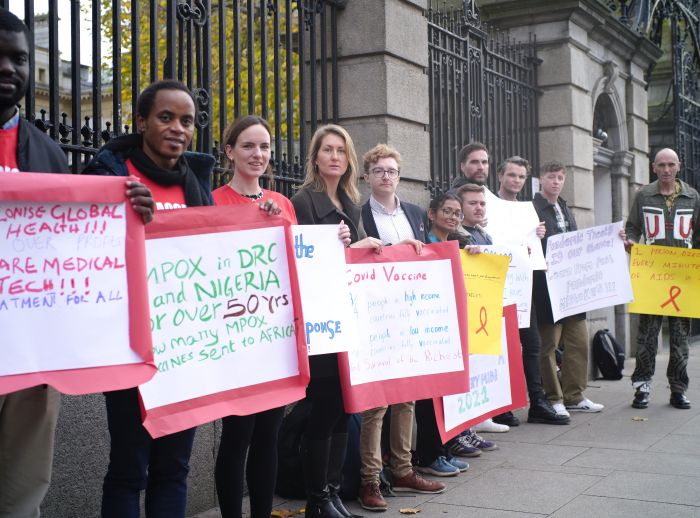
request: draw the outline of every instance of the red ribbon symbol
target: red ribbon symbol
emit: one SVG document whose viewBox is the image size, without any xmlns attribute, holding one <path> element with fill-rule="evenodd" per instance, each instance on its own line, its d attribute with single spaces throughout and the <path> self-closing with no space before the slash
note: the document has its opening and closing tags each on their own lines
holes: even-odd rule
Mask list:
<svg viewBox="0 0 700 518">
<path fill-rule="evenodd" d="M 660 306 L 663 308 L 669 304 L 673 304 L 674 307 L 677 312 L 681 311 L 678 305 L 674 300 L 680 295 L 682 291 L 680 287 L 674 285 L 670 287 L 669 294 L 669 299 Z"/>
<path fill-rule="evenodd" d="M 486 309 L 483 305 L 480 310 L 480 314 L 479 317 L 481 326 L 476 332 L 476 334 L 479 334 L 483 330 L 488 337 L 488 332 L 486 328 L 487 322 L 487 313 Z"/>
</svg>

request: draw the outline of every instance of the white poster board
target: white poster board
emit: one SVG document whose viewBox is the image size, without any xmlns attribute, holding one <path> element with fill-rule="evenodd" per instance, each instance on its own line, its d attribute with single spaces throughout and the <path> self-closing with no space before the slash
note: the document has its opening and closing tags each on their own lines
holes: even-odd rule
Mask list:
<svg viewBox="0 0 700 518">
<path fill-rule="evenodd" d="M 228 390 L 294 376 L 299 373 L 291 289 L 283 226 L 247 230 L 152 239 L 146 240 L 149 294 L 154 353 L 158 372 L 153 379 L 139 388 L 146 409 L 162 406 Z"/>
<path fill-rule="evenodd" d="M 450 430 L 466 422 L 484 415 L 488 412 L 512 404 L 512 398 L 505 318 L 503 318 L 501 339 L 502 349 L 501 355 L 485 355 L 469 354 L 470 393 L 450 395 L 442 398 L 444 411 L 445 429 Z"/>
<path fill-rule="evenodd" d="M 518 328 L 530 328 L 530 311 L 532 299 L 532 290 L 533 270 L 530 261 L 527 247 L 519 246 L 488 245 L 483 247 L 481 252 L 507 256 L 510 260 L 504 290 L 504 307 L 515 303 L 517 308 Z"/>
<path fill-rule="evenodd" d="M 592 310 L 630 302 L 633 298 L 627 258 L 623 242 L 618 235 L 623 225 L 622 221 L 572 232 L 564 233 L 549 237 L 547 244 L 547 262 L 549 267 L 546 275 L 553 316 L 555 322 L 568 316 Z"/>
<path fill-rule="evenodd" d="M 536 230 L 539 225 L 539 219 L 532 202 L 514 202 L 503 200 L 486 189 L 486 216 L 488 223 L 485 229 L 492 238 L 494 244 L 505 245 L 525 246 L 530 248 L 530 262 L 534 270 L 542 270 L 546 268 L 545 260 L 540 239 L 536 236 Z"/>
<path fill-rule="evenodd" d="M 348 264 L 348 272 L 353 310 L 357 319 L 361 347 L 349 353 L 350 379 L 352 385 L 384 380 L 464 370 L 451 264 L 449 260 L 436 260 L 369 264 Z"/>
<path fill-rule="evenodd" d="M 2 334 L 0 341 L 0 376 L 37 372 L 142 363 L 143 359 L 129 347 L 128 297 L 125 252 L 126 221 L 124 203 L 75 203 L 0 201 L 0 327 Z"/>
<path fill-rule="evenodd" d="M 309 355 L 324 354 L 346 351 L 358 346 L 357 326 L 350 302 L 350 294 L 346 277 L 345 249 L 338 237 L 338 225 L 293 225 L 294 246 L 303 316 L 305 337 Z"/>
</svg>

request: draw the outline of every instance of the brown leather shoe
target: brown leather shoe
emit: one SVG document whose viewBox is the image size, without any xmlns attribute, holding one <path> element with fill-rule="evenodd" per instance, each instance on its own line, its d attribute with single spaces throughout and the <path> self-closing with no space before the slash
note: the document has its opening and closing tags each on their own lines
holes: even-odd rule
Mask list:
<svg viewBox="0 0 700 518">
<path fill-rule="evenodd" d="M 444 483 L 425 479 L 413 470 L 407 475 L 400 478 L 394 478 L 392 485 L 392 490 L 399 492 L 410 492 L 432 494 L 442 493 L 446 487 Z"/>
<path fill-rule="evenodd" d="M 378 483 L 372 483 L 370 484 L 361 486 L 359 492 L 358 500 L 361 506 L 365 509 L 377 512 L 387 511 L 387 504 L 382 495 Z"/>
</svg>

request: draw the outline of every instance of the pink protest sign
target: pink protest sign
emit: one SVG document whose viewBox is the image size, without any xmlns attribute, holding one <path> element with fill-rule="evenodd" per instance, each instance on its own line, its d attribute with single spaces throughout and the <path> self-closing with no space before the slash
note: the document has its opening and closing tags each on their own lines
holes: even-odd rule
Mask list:
<svg viewBox="0 0 700 518">
<path fill-rule="evenodd" d="M 285 217 L 267 215 L 254 205 L 231 205 L 219 207 L 205 207 L 161 212 L 147 230 L 146 244 L 151 323 L 155 361 L 159 371 L 151 381 L 139 387 L 144 415 L 144 426 L 154 438 L 231 415 L 248 415 L 284 405 L 303 398 L 309 378 L 307 351 L 302 328 L 302 318 L 290 223 Z"/>
<path fill-rule="evenodd" d="M 151 378 L 155 372 L 150 334 L 145 276 L 144 227 L 141 217 L 132 210 L 125 197 L 127 178 L 27 173 L 0 175 L 0 324 L 4 336 L 0 344 L 0 393 L 7 393 L 41 384 L 48 384 L 67 394 L 85 394 L 133 387 Z"/>
<path fill-rule="evenodd" d="M 353 413 L 386 405 L 467 391 L 469 387 L 467 356 L 467 302 L 458 247 L 455 241 L 424 246 L 421 256 L 416 254 L 412 246 L 400 245 L 385 247 L 380 255 L 369 249 L 348 249 L 345 256 L 348 264 L 347 281 L 350 288 L 353 310 L 357 318 L 359 341 L 348 353 L 339 353 L 340 374 L 346 412 Z"/>
<path fill-rule="evenodd" d="M 502 347 L 500 355 L 484 354 L 469 354 L 470 392 L 447 395 L 433 400 L 438 427 L 443 444 L 460 432 L 490 417 L 526 406 L 527 402 L 517 317 L 517 308 L 515 304 L 503 307 L 503 332 L 501 336 Z"/>
</svg>

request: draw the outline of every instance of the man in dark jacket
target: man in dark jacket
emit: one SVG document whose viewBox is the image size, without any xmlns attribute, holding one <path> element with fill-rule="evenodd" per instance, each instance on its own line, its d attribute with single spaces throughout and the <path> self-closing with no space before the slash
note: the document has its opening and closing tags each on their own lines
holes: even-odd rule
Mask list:
<svg viewBox="0 0 700 518">
<path fill-rule="evenodd" d="M 541 370 L 544 392 L 558 414 L 569 417 L 569 411 L 590 412 L 599 412 L 605 407 L 586 398 L 583 393 L 587 385 L 588 373 L 588 332 L 585 314 L 573 315 L 554 323 L 545 272 L 535 270 L 533 288 L 542 346 L 541 353 Z M 533 203 L 540 220 L 545 222 L 546 233 L 542 243 L 545 254 L 549 236 L 577 230 L 576 222 L 566 203 L 560 196 L 566 177 L 566 168 L 561 162 L 545 162 L 542 166 L 540 177 L 541 192 L 535 195 Z M 565 351 L 561 369 L 561 380 L 557 375 L 557 367 L 555 359 L 555 349 L 561 340 L 565 341 Z"/>
<path fill-rule="evenodd" d="M 420 243 L 428 242 L 428 224 L 426 211 L 417 206 L 399 201 L 396 192 L 400 173 L 399 169 L 400 155 L 397 150 L 384 144 L 379 144 L 363 155 L 364 178 L 371 188 L 370 199 L 362 206 L 362 223 L 368 235 L 379 239 L 386 245 L 410 243 L 420 250 Z M 391 455 L 390 465 L 393 476 L 393 487 L 397 490 L 424 493 L 439 493 L 445 490 L 445 484 L 424 479 L 413 469 L 411 462 L 411 445 L 415 406 L 413 401 L 391 405 L 390 446 Z M 387 506 L 379 490 L 379 476 L 382 469 L 381 440 L 383 419 L 389 407 L 380 407 L 363 412 L 360 436 L 361 483 L 359 501 L 363 508 L 374 511 L 385 511 Z"/>
<path fill-rule="evenodd" d="M 54 434 L 59 410 L 60 396 L 52 387 L 41 385 L 0 396 L 0 516 L 31 518 L 38 517 L 40 505 L 48 489 L 51 476 L 54 444 Z M 33 125 L 20 117 L 17 105 L 27 92 L 30 68 L 27 26 L 8 10 L 0 8 L 0 174 L 26 172 L 69 173 L 65 155 L 57 144 Z M 138 211 L 150 219 L 150 194 L 141 184 L 127 182 L 127 194 L 138 206 Z"/>
<path fill-rule="evenodd" d="M 700 196 L 697 191 L 676 177 L 681 166 L 677 155 L 672 149 L 662 149 L 655 157 L 652 169 L 659 179 L 642 188 L 636 193 L 625 228 L 628 239 L 628 249 L 633 243 L 642 241 L 649 244 L 687 248 L 700 248 Z M 632 406 L 636 408 L 648 408 L 651 382 L 655 369 L 655 358 L 658 347 L 658 338 L 663 316 L 641 314 L 639 322 L 635 370 L 632 375 L 633 386 L 636 390 Z M 685 395 L 688 385 L 687 365 L 689 350 L 688 338 L 690 327 L 690 318 L 668 316 L 670 335 L 670 354 L 667 375 L 671 390 L 670 405 L 680 409 L 690 409 L 690 403 Z"/>
</svg>

